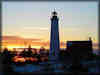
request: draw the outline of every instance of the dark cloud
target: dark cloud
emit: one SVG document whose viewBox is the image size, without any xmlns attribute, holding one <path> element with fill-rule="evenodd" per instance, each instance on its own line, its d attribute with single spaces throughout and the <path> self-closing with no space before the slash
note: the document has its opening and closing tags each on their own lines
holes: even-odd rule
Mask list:
<svg viewBox="0 0 100 75">
<path fill-rule="evenodd" d="M 24 40 L 29 41 L 41 41 L 41 39 L 31 38 L 25 38 L 17 36 L 2 36 L 2 40 L 17 40 L 26 41 Z"/>
</svg>

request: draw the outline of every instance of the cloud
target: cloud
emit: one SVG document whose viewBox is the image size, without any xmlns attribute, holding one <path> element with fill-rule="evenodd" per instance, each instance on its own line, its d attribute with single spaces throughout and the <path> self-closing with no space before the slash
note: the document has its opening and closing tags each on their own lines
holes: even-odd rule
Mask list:
<svg viewBox="0 0 100 75">
<path fill-rule="evenodd" d="M 49 28 L 45 27 L 24 27 L 25 30 L 49 30 Z"/>
<path fill-rule="evenodd" d="M 2 40 L 12 40 L 23 39 L 17 36 L 2 36 Z"/>
<path fill-rule="evenodd" d="M 80 31 L 80 28 L 78 27 L 66 27 L 68 28 L 63 28 L 63 30 L 68 32 L 69 31 L 73 32 L 74 31 Z"/>
<path fill-rule="evenodd" d="M 17 36 L 2 36 L 2 40 L 14 41 L 18 41 L 16 40 L 21 41 L 41 41 L 42 39 L 30 38 L 25 38 Z"/>
</svg>

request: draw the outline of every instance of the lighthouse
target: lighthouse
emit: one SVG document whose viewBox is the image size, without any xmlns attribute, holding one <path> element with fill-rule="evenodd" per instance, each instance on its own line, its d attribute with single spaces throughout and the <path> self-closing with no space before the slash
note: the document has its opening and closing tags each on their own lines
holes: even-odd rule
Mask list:
<svg viewBox="0 0 100 75">
<path fill-rule="evenodd" d="M 50 60 L 57 60 L 58 58 L 60 47 L 59 34 L 59 20 L 57 16 L 57 12 L 54 10 L 52 13 L 51 22 L 51 26 L 50 39 L 50 50 L 49 54 Z"/>
</svg>

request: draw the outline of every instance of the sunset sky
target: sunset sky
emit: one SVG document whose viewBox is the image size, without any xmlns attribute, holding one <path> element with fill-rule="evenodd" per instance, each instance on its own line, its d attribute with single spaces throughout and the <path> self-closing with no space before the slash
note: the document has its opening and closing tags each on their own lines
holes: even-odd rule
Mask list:
<svg viewBox="0 0 100 75">
<path fill-rule="evenodd" d="M 65 47 L 65 45 L 66 41 L 71 40 L 88 40 L 88 37 L 92 37 L 93 43 L 97 43 L 98 41 L 98 3 L 96 2 L 3 2 L 2 9 L 2 25 L 3 43 L 4 46 L 8 46 L 9 48 L 18 47 L 23 47 L 29 45 L 27 44 L 31 44 L 33 46 L 31 47 L 39 48 L 42 46 L 46 47 L 44 48 L 49 48 L 50 34 L 50 27 L 51 21 L 50 22 L 51 15 L 51 11 L 52 13 L 54 9 L 57 11 L 59 19 L 59 30 L 61 46 L 64 47 Z"/>
</svg>

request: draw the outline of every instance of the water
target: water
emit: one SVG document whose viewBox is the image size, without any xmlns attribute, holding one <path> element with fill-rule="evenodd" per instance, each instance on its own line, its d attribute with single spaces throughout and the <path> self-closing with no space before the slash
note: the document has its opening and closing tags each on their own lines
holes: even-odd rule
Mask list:
<svg viewBox="0 0 100 75">
<path fill-rule="evenodd" d="M 34 64 L 26 64 L 22 66 L 17 66 L 14 64 L 12 65 L 13 71 L 18 72 L 48 72 L 46 71 L 53 72 L 62 72 L 62 73 L 66 71 L 69 72 L 70 72 L 68 69 L 66 69 L 70 67 L 68 66 L 72 64 L 69 64 L 65 63 L 65 64 L 61 63 L 59 64 L 58 62 L 56 66 L 55 64 L 51 66 L 47 64 L 49 63 L 47 62 L 42 62 L 44 63 L 40 63 L 36 65 Z M 100 72 L 100 66 L 99 68 L 100 64 L 99 65 L 100 61 L 100 60 L 98 60 L 94 59 L 96 60 L 82 61 L 81 65 L 82 63 L 84 66 L 88 66 L 88 72 L 90 73 L 94 72 L 92 73 L 96 73 Z M 94 50 L 93 52 L 94 54 L 98 54 L 99 51 L 98 50 Z M 66 66 L 64 67 L 68 67 L 67 68 L 63 68 L 63 66 L 66 64 Z"/>
<path fill-rule="evenodd" d="M 27 64 L 23 66 L 20 66 L 12 65 L 14 71 L 17 72 L 34 72 L 39 71 L 44 67 L 42 67 L 38 65 Z"/>
<path fill-rule="evenodd" d="M 51 72 L 62 72 L 66 71 L 66 67 L 65 69 L 61 67 L 64 67 L 61 65 L 56 65 L 58 66 L 54 65 L 50 66 L 44 65 L 35 65 L 31 64 L 27 64 L 22 66 L 11 65 L 13 66 L 13 70 L 16 72 L 47 72 L 47 70 L 49 70 Z M 96 72 L 94 73 L 100 72 L 100 69 L 99 64 L 97 64 L 95 60 L 94 61 L 84 62 L 83 61 L 84 66 L 88 66 L 88 72 Z M 49 69 L 47 69 L 48 67 Z M 70 72 L 69 70 L 68 72 Z"/>
<path fill-rule="evenodd" d="M 18 66 L 14 64 L 12 66 L 14 72 L 47 72 L 49 69 L 49 72 L 64 72 L 64 69 L 61 69 L 63 65 L 64 64 L 53 64 L 49 66 L 47 61 L 46 63 L 44 62 L 40 63 L 38 65 L 32 64 L 28 64 L 20 66 Z"/>
</svg>

